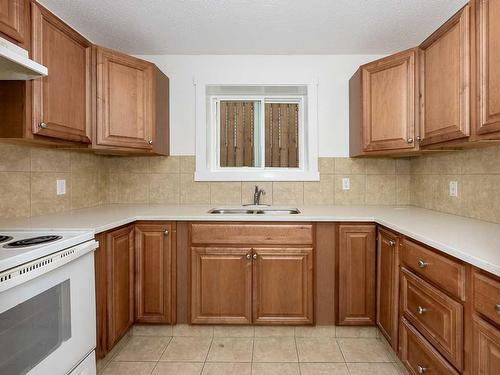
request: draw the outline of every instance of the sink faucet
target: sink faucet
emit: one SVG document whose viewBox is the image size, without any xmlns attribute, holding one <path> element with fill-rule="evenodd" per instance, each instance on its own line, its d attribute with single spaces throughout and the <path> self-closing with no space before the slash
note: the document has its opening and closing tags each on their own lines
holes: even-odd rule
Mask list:
<svg viewBox="0 0 500 375">
<path fill-rule="evenodd" d="M 260 205 L 260 202 L 261 196 L 266 194 L 264 189 L 259 189 L 259 188 L 256 184 L 255 188 L 253 202 L 254 205 Z"/>
</svg>

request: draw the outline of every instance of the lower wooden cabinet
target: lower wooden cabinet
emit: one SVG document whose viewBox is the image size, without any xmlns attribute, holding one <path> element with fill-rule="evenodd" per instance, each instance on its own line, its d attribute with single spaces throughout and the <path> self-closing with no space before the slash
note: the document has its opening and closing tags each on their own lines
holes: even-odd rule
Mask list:
<svg viewBox="0 0 500 375">
<path fill-rule="evenodd" d="M 146 323 L 158 323 L 167 324 L 172 323 L 174 319 L 173 314 L 175 310 L 172 308 L 174 291 L 172 287 L 175 276 L 173 266 L 175 262 L 175 224 L 169 223 L 140 223 L 135 226 L 135 322 Z"/>
<path fill-rule="evenodd" d="M 477 375 L 492 375 L 500 373 L 500 330 L 491 325 L 477 316 L 473 316 L 473 344 L 472 357 L 473 363 L 472 374 Z"/>
<path fill-rule="evenodd" d="M 398 258 L 399 252 L 399 239 L 398 235 L 383 229 L 378 229 L 377 252 L 377 311 L 376 318 L 378 327 L 389 343 L 397 351 L 398 325 L 398 304 L 399 282 L 399 262 Z"/>
<path fill-rule="evenodd" d="M 376 325 L 376 242 L 375 235 L 377 226 L 370 224 L 341 224 L 339 228 L 339 239 L 337 251 L 337 277 L 338 313 L 336 319 L 337 325 Z"/>
</svg>

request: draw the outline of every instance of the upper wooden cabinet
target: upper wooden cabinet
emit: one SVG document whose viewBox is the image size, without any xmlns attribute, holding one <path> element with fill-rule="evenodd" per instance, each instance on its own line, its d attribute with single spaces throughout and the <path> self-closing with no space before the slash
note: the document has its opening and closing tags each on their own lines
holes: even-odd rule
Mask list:
<svg viewBox="0 0 500 375">
<path fill-rule="evenodd" d="M 476 11 L 476 24 L 477 46 L 476 50 L 477 80 L 477 88 L 479 96 L 478 107 L 478 114 L 476 131 L 478 136 L 482 138 L 500 138 L 500 2 L 496 0 L 474 0 Z"/>
<path fill-rule="evenodd" d="M 94 58 L 96 62 L 96 123 L 94 129 L 93 147 L 97 149 L 104 149 L 121 151 L 150 152 L 167 155 L 169 150 L 168 141 L 168 110 L 169 106 L 168 93 L 168 79 L 154 64 L 114 51 L 99 47 L 94 47 Z"/>
<path fill-rule="evenodd" d="M 91 107 L 91 43 L 37 3 L 31 3 L 32 39 L 32 56 L 34 60 L 46 66 L 49 72 L 49 76 L 33 80 L 32 86 L 33 110 L 33 134 L 46 136 L 64 140 L 90 143 L 92 118 Z"/>
<path fill-rule="evenodd" d="M 417 49 L 411 49 L 361 66 L 355 75 L 350 79 L 350 156 L 356 156 L 374 154 L 408 152 L 418 147 L 416 128 L 418 115 L 417 96 L 417 73 L 416 69 Z"/>
<path fill-rule="evenodd" d="M 421 146 L 459 140 L 470 136 L 471 111 L 471 73 L 470 68 L 471 58 L 470 43 L 471 39 L 470 6 L 468 5 L 463 8 L 420 45 L 419 67 L 420 71 L 420 126 Z"/>
<path fill-rule="evenodd" d="M 0 3 L 0 37 L 6 38 L 10 41 L 21 45 L 25 45 L 28 39 L 28 34 L 29 27 L 28 23 L 29 7 L 29 0 L 2 0 Z"/>
</svg>

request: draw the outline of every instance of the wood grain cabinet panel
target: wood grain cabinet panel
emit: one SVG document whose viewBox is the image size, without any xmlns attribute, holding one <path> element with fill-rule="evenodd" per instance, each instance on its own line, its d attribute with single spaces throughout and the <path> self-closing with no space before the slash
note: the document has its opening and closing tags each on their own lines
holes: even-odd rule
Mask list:
<svg viewBox="0 0 500 375">
<path fill-rule="evenodd" d="M 92 108 L 91 103 L 92 98 L 91 85 L 91 43 L 43 7 L 34 2 L 31 5 L 32 39 L 32 54 L 34 60 L 46 66 L 49 72 L 49 76 L 33 80 L 33 118 L 32 131 L 35 134 L 64 140 L 91 143 Z"/>
<path fill-rule="evenodd" d="M 380 228 L 378 231 L 377 252 L 377 323 L 382 333 L 393 348 L 397 351 L 398 329 L 398 310 L 399 266 L 398 262 L 399 246 L 399 238 L 396 234 Z"/>
<path fill-rule="evenodd" d="M 253 308 L 254 312 L 253 317 L 254 322 L 258 324 L 313 324 L 314 293 L 313 280 L 313 248 L 253 248 L 253 255 L 254 260 L 253 269 L 253 285 L 254 301 Z"/>
<path fill-rule="evenodd" d="M 483 315 L 500 328 L 500 283 L 499 278 L 495 278 L 479 272 L 475 271 L 473 275 L 473 281 L 472 279 L 473 287 L 472 286 L 473 294 L 473 304 L 475 311 Z"/>
<path fill-rule="evenodd" d="M 127 332 L 134 322 L 134 226 L 130 225 L 107 233 L 105 237 L 106 244 L 107 282 L 108 338 L 108 348 L 112 348 L 119 339 Z"/>
<path fill-rule="evenodd" d="M 29 29 L 28 24 L 29 0 L 0 0 L 0 37 L 5 37 L 12 42 L 16 42 L 19 44 L 24 44 L 27 38 L 27 34 Z"/>
<path fill-rule="evenodd" d="M 338 303 L 337 325 L 376 325 L 376 250 L 375 225 L 367 225 L 341 224 L 339 228 L 339 244 L 337 258 L 338 280 L 337 285 Z"/>
<path fill-rule="evenodd" d="M 250 324 L 252 320 L 252 248 L 193 247 L 191 247 L 191 297 L 190 307 L 191 323 L 198 324 L 214 324 L 218 323 L 235 324 Z"/>
<path fill-rule="evenodd" d="M 95 285 L 96 305 L 96 355 L 97 359 L 104 358 L 108 351 L 108 338 L 107 334 L 108 329 L 107 304 L 107 265 L 106 238 L 105 233 L 101 233 L 96 236 L 96 240 L 99 242 L 99 246 L 96 250 L 94 254 Z"/>
<path fill-rule="evenodd" d="M 381 59 L 362 66 L 350 81 L 351 92 L 350 99 L 351 118 L 350 123 L 351 145 L 351 156 L 356 156 L 365 153 L 386 151 L 409 151 L 418 146 L 415 132 L 418 112 L 416 103 L 417 93 L 416 65 L 417 55 L 417 49 L 411 49 Z M 355 114 L 354 111 L 362 112 Z M 360 96 L 356 94 L 360 91 Z"/>
<path fill-rule="evenodd" d="M 475 375 L 494 375 L 500 373 L 500 331 L 491 325 L 479 318 L 475 316 L 473 318 L 473 328 L 472 371 L 471 373 Z"/>
<path fill-rule="evenodd" d="M 500 2 L 497 0 L 475 0 L 476 8 L 476 28 L 478 44 L 477 47 L 477 60 L 479 100 L 479 119 L 477 129 L 478 135 L 486 135 L 486 138 L 492 138 L 492 136 L 497 139 L 500 137 L 500 31 Z"/>
<path fill-rule="evenodd" d="M 175 224 L 167 223 L 156 224 L 152 223 L 142 223 L 135 226 L 135 305 L 136 321 L 143 323 L 159 323 L 168 324 L 173 323 L 173 296 L 174 292 L 173 288 L 175 276 L 173 267 L 175 258 L 174 254 L 175 244 Z"/>
<path fill-rule="evenodd" d="M 470 134 L 470 88 L 471 84 L 470 63 L 471 54 L 470 47 L 470 6 L 466 5 L 455 15 L 420 45 L 420 56 L 419 60 L 421 104 L 420 126 L 421 144 L 427 145 L 467 138 Z"/>
</svg>

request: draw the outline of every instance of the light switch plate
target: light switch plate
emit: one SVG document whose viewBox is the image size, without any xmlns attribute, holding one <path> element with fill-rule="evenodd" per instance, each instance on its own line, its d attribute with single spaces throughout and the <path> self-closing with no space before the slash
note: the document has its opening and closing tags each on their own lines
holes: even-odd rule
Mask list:
<svg viewBox="0 0 500 375">
<path fill-rule="evenodd" d="M 449 196 L 452 197 L 458 197 L 458 181 L 450 181 L 449 184 Z"/>
<path fill-rule="evenodd" d="M 65 195 L 66 193 L 66 180 L 56 180 L 56 194 L 59 195 Z"/>
<path fill-rule="evenodd" d="M 350 190 L 350 178 L 342 178 L 342 190 Z"/>
</svg>

